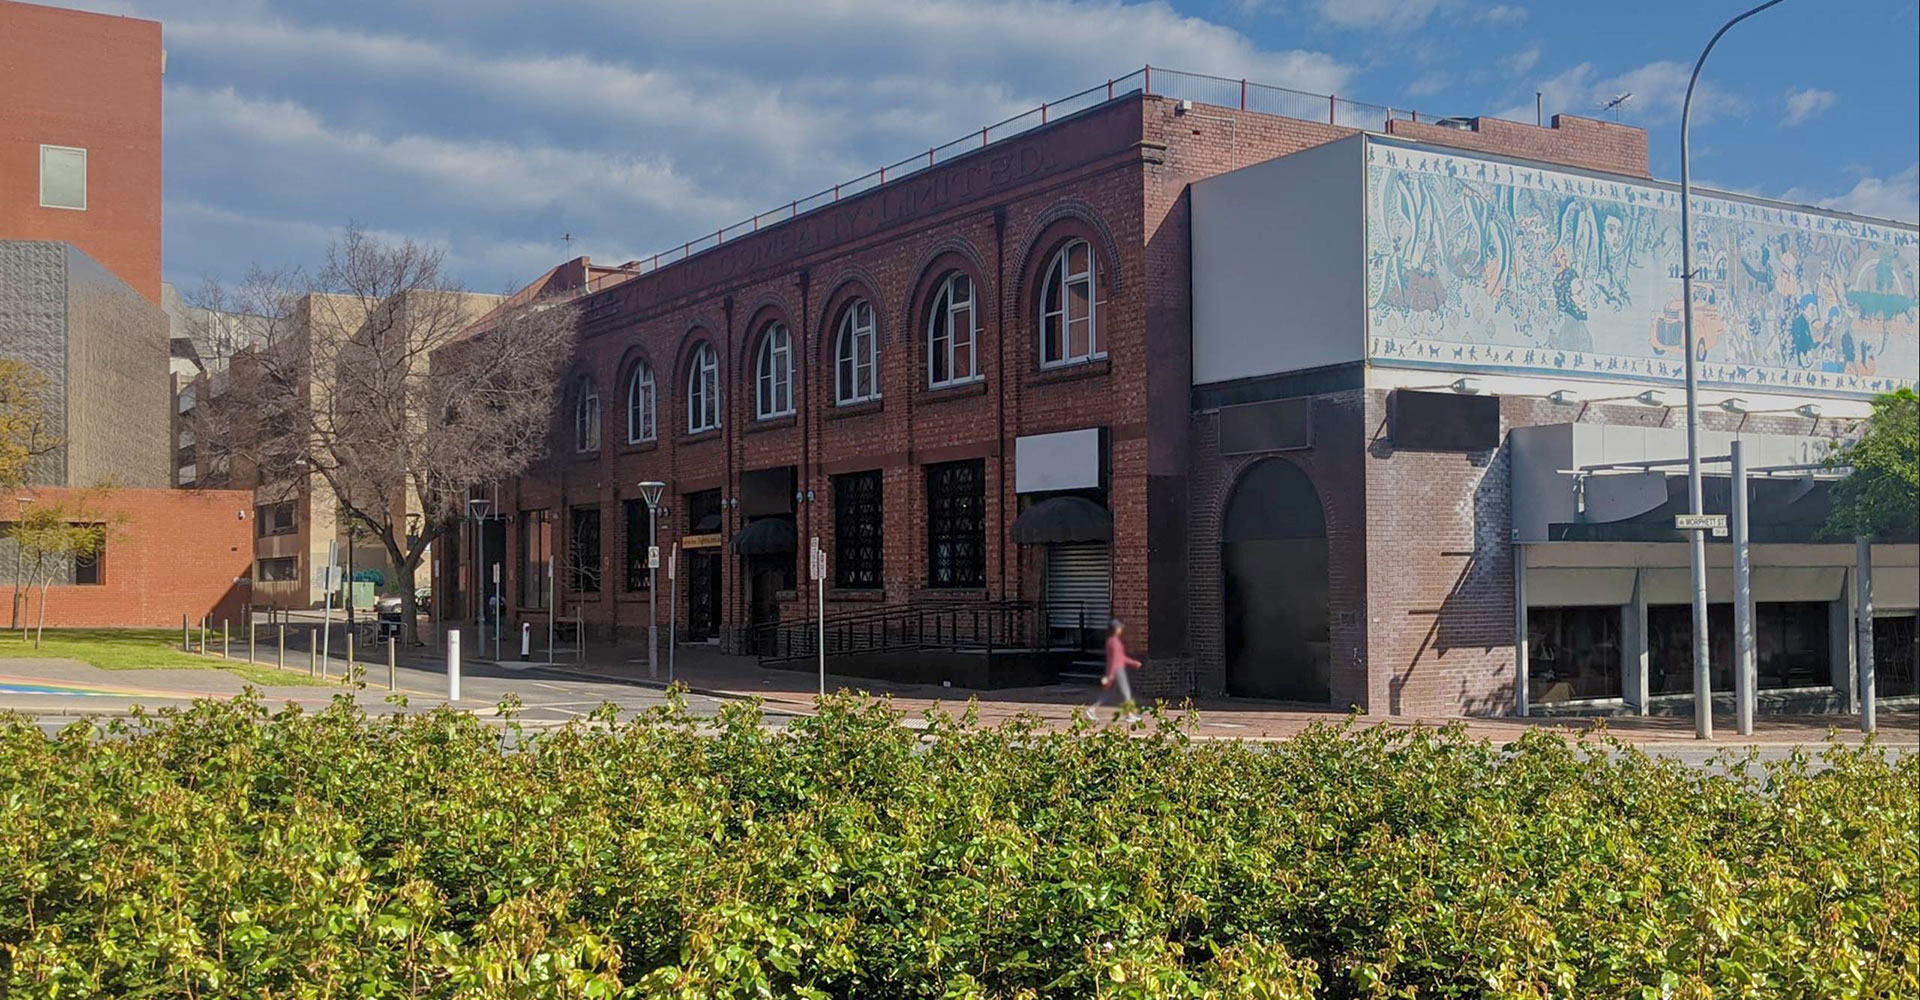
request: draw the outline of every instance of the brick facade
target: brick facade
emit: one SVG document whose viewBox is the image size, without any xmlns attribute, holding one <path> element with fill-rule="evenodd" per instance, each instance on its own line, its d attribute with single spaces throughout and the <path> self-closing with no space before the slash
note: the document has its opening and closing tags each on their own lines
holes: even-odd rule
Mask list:
<svg viewBox="0 0 1920 1000">
<path fill-rule="evenodd" d="M 29 491 L 37 504 L 71 503 L 116 523 L 106 545 L 102 584 L 50 587 L 46 607 L 46 625 L 62 627 L 178 627 L 182 619 L 241 622 L 245 618 L 253 547 L 252 493 L 248 491 L 190 491 L 163 489 L 119 489 L 100 494 L 57 488 L 42 488 Z M 0 522 L 13 522 L 18 516 L 14 497 L 0 497 Z M 0 553 L 0 574 L 14 575 L 14 549 L 8 542 Z M 41 601 L 36 587 L 27 604 L 29 621 L 38 618 Z"/>
<path fill-rule="evenodd" d="M 884 496 L 884 588 L 878 593 L 828 592 L 828 614 L 876 601 L 903 603 L 935 597 L 1034 598 L 1040 593 L 1040 560 L 1008 537 L 1021 503 L 1014 487 L 1013 445 L 1020 436 L 1089 427 L 1106 428 L 1114 614 L 1129 621 L 1130 645 L 1145 652 L 1144 692 L 1171 695 L 1220 687 L 1218 528 L 1223 493 L 1248 463 L 1204 458 L 1212 440 L 1209 417 L 1191 413 L 1190 183 L 1205 177 L 1356 134 L 1354 129 L 1131 94 L 582 298 L 582 337 L 566 385 L 592 384 L 601 402 L 600 446 L 583 454 L 573 447 L 571 396 L 560 403 L 552 456 L 501 491 L 510 615 L 545 617 L 521 604 L 522 511 L 551 510 L 560 552 L 568 508 L 591 505 L 601 511 L 601 592 L 560 596 L 562 618 L 579 612 L 593 633 L 645 634 L 647 595 L 624 591 L 625 500 L 637 498 L 640 480 L 665 480 L 672 513 L 659 532 L 662 546 L 690 532 L 684 496 L 707 488 L 738 498 L 744 473 L 789 465 L 798 470 L 796 579 L 804 581 L 806 540 L 818 535 L 833 563 L 832 475 L 880 469 Z M 1359 602 L 1368 582 L 1361 458 L 1372 404 L 1357 391 L 1316 403 L 1320 451 L 1286 458 L 1308 467 L 1324 498 L 1339 592 Z M 977 592 L 927 591 L 925 466 L 960 459 L 982 459 L 988 493 L 986 586 Z M 1043 371 L 1037 361 L 1038 280 L 1054 249 L 1070 238 L 1086 239 L 1099 258 L 1101 360 Z M 976 284 L 981 382 L 956 388 L 926 389 L 926 311 L 941 277 L 958 270 Z M 873 303 L 880 349 L 881 400 L 847 407 L 834 406 L 834 339 L 843 306 L 857 296 Z M 755 421 L 753 365 L 760 337 L 774 321 L 792 330 L 797 353 L 794 415 Z M 1341 704 L 1383 705 L 1368 683 L 1365 615 L 1337 617 L 1335 689 Z M 724 412 L 721 430 L 686 435 L 688 365 L 703 342 L 719 355 Z M 658 434 L 652 442 L 625 444 L 626 378 L 642 360 L 656 373 Z M 744 560 L 723 548 L 723 633 L 736 637 L 748 615 Z M 1563 146 L 1560 162 L 1598 162 L 1608 156 L 1584 131 L 1544 129 Z M 809 617 L 812 602 L 803 585 L 780 600 L 783 621 Z M 727 509 L 721 530 L 723 547 L 745 524 L 739 509 Z M 472 618 L 473 608 L 443 599 L 443 614 Z M 682 566 L 680 622 L 690 613 Z M 459 579 L 461 568 L 448 562 L 441 580 Z"/>
<path fill-rule="evenodd" d="M 0 0 L 0 93 L 5 95 L 5 113 L 0 115 L 0 238 L 73 243 L 157 307 L 161 300 L 162 194 L 162 37 L 160 22 Z M 86 209 L 47 208 L 40 204 L 40 147 L 46 145 L 86 149 Z"/>
</svg>

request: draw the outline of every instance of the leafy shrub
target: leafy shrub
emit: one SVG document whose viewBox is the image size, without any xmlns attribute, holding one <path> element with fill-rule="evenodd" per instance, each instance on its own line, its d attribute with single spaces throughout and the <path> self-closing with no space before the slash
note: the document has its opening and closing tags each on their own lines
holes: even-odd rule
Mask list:
<svg viewBox="0 0 1920 1000">
<path fill-rule="evenodd" d="M 1048 998 L 1567 997 L 1911 997 L 1920 986 L 1919 768 L 1913 755 L 1831 745 L 1817 757 L 1692 769 L 1604 740 L 1535 732 L 1500 747 L 1451 731 L 1327 725 L 1277 745 L 1193 741 L 1177 721 L 1158 720 L 1149 731 L 1046 733 L 1023 721 L 992 728 L 936 713 L 916 733 L 885 704 L 842 698 L 778 733 L 745 705 L 699 721 L 676 706 L 618 725 L 607 709 L 591 724 L 533 734 L 445 711 L 372 721 L 345 701 L 312 715 L 238 699 L 101 729 L 78 724 L 50 740 L 24 720 L 0 720 L 0 995 L 47 997 L 785 997 Z"/>
</svg>

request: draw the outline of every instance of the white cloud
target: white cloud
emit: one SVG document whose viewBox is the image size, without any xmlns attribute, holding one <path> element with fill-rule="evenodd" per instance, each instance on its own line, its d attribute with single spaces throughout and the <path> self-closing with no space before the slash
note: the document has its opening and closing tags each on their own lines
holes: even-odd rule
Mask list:
<svg viewBox="0 0 1920 1000">
<path fill-rule="evenodd" d="M 1837 95 L 1829 91 L 1813 88 L 1802 89 L 1790 87 L 1785 96 L 1786 115 L 1782 123 L 1787 126 L 1797 126 L 1831 109 L 1837 102 Z"/>
<path fill-rule="evenodd" d="M 1416 97 L 1429 95 L 1441 92 L 1450 84 L 1451 80 L 1447 74 L 1438 72 L 1432 72 L 1419 77 L 1407 85 L 1405 92 L 1410 96 Z"/>
<path fill-rule="evenodd" d="M 1803 188 L 1792 188 L 1782 195 L 1782 200 L 1816 204 L 1822 207 L 1880 219 L 1890 219 L 1912 223 L 1920 222 L 1920 161 L 1889 177 L 1864 176 L 1860 178 L 1851 189 L 1840 195 L 1824 197 L 1811 195 Z"/>
<path fill-rule="evenodd" d="M 1501 63 L 1504 70 L 1511 75 L 1522 75 L 1532 70 L 1538 63 L 1542 55 L 1542 49 L 1538 42 L 1502 58 Z"/>
<path fill-rule="evenodd" d="M 1441 5 L 1441 0 L 1319 0 L 1317 7 L 1320 18 L 1327 23 L 1346 28 L 1409 31 L 1423 27 Z"/>
<path fill-rule="evenodd" d="M 1479 19 L 1493 24 L 1518 24 L 1527 20 L 1529 13 L 1528 8 L 1507 4 L 1495 4 L 1480 12 Z"/>
<path fill-rule="evenodd" d="M 1599 77 L 1592 63 L 1582 63 L 1538 84 L 1546 114 L 1566 113 L 1579 116 L 1612 118 L 1616 113 L 1604 107 L 1621 94 L 1632 95 L 1617 111 L 1620 121 L 1641 124 L 1672 122 L 1680 117 L 1690 70 L 1685 65 L 1672 61 L 1656 61 L 1613 76 Z M 1695 88 L 1692 121 L 1697 126 L 1722 115 L 1744 113 L 1745 103 L 1702 82 Z M 1532 102 L 1503 110 L 1498 117 L 1529 121 L 1534 117 Z"/>
</svg>

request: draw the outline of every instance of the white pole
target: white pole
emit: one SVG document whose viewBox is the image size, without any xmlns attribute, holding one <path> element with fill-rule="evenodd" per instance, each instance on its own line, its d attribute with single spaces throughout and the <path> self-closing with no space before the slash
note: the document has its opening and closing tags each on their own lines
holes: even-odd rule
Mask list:
<svg viewBox="0 0 1920 1000">
<path fill-rule="evenodd" d="M 670 684 L 675 678 L 675 655 L 677 647 L 677 577 L 676 573 L 678 544 L 675 540 L 670 550 L 668 562 L 668 575 L 670 583 L 670 608 L 668 677 Z"/>
<path fill-rule="evenodd" d="M 1528 717 L 1530 713 L 1530 691 L 1528 633 L 1528 612 L 1525 574 L 1526 547 L 1516 543 L 1512 548 L 1514 588 L 1514 633 L 1516 678 L 1514 688 L 1515 712 L 1518 717 Z"/>
<path fill-rule="evenodd" d="M 1858 671 L 1860 726 L 1862 732 L 1873 733 L 1877 728 L 1876 705 L 1876 685 L 1873 640 L 1873 613 L 1872 602 L 1871 543 L 1869 538 L 1862 536 L 1856 539 L 1856 633 L 1855 652 Z"/>
<path fill-rule="evenodd" d="M 501 657 L 502 623 L 504 608 L 504 603 L 501 587 L 502 566 L 498 561 L 492 564 L 493 595 L 494 599 L 492 608 L 495 655 L 497 662 Z"/>
<path fill-rule="evenodd" d="M 549 621 L 548 626 L 546 664 L 550 666 L 555 665 L 554 652 L 556 635 L 557 595 L 556 567 L 554 558 L 550 555 L 547 563 L 548 585 L 548 599 Z"/>
<path fill-rule="evenodd" d="M 658 560 L 657 537 L 657 504 L 652 500 L 648 500 L 648 600 L 649 606 L 648 653 L 649 679 L 658 679 L 657 606 L 657 568 Z"/>
<path fill-rule="evenodd" d="M 1735 439 L 1730 446 L 1732 471 L 1731 488 L 1730 534 L 1733 548 L 1735 653 L 1734 674 L 1737 732 L 1744 737 L 1752 734 L 1756 697 L 1756 685 L 1753 610 L 1750 582 L 1750 547 L 1746 465 L 1741 442 Z"/>
<path fill-rule="evenodd" d="M 818 596 L 817 615 L 819 676 L 820 696 L 826 697 L 826 661 L 825 654 L 826 634 L 824 616 L 824 598 L 825 554 L 819 543 L 819 538 L 814 536 L 810 561 Z"/>
<path fill-rule="evenodd" d="M 331 596 L 332 598 L 335 572 L 334 567 L 330 562 L 323 572 L 326 585 L 323 602 L 324 606 L 320 656 L 322 662 L 324 675 L 324 667 L 330 656 Z"/>
<path fill-rule="evenodd" d="M 455 628 L 447 631 L 447 669 L 448 701 L 457 703 L 460 698 L 461 650 L 459 629 Z"/>
</svg>

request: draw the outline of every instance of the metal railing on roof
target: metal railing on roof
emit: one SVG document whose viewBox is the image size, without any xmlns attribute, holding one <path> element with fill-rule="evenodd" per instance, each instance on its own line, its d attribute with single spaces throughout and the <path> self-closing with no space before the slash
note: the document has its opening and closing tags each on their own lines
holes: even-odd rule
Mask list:
<svg viewBox="0 0 1920 1000">
<path fill-rule="evenodd" d="M 1119 98 L 1138 93 L 1346 127 L 1383 131 L 1391 120 L 1422 121 L 1419 112 L 1235 79 L 1147 66 L 1055 101 L 1049 102 L 878 169 L 769 210 L 638 261 L 630 267 L 589 280 L 583 294 L 597 291 L 718 247 L 727 242 L 791 220 L 842 200 L 908 177 L 946 161 Z M 1429 114 L 1426 121 L 1440 121 Z"/>
</svg>

